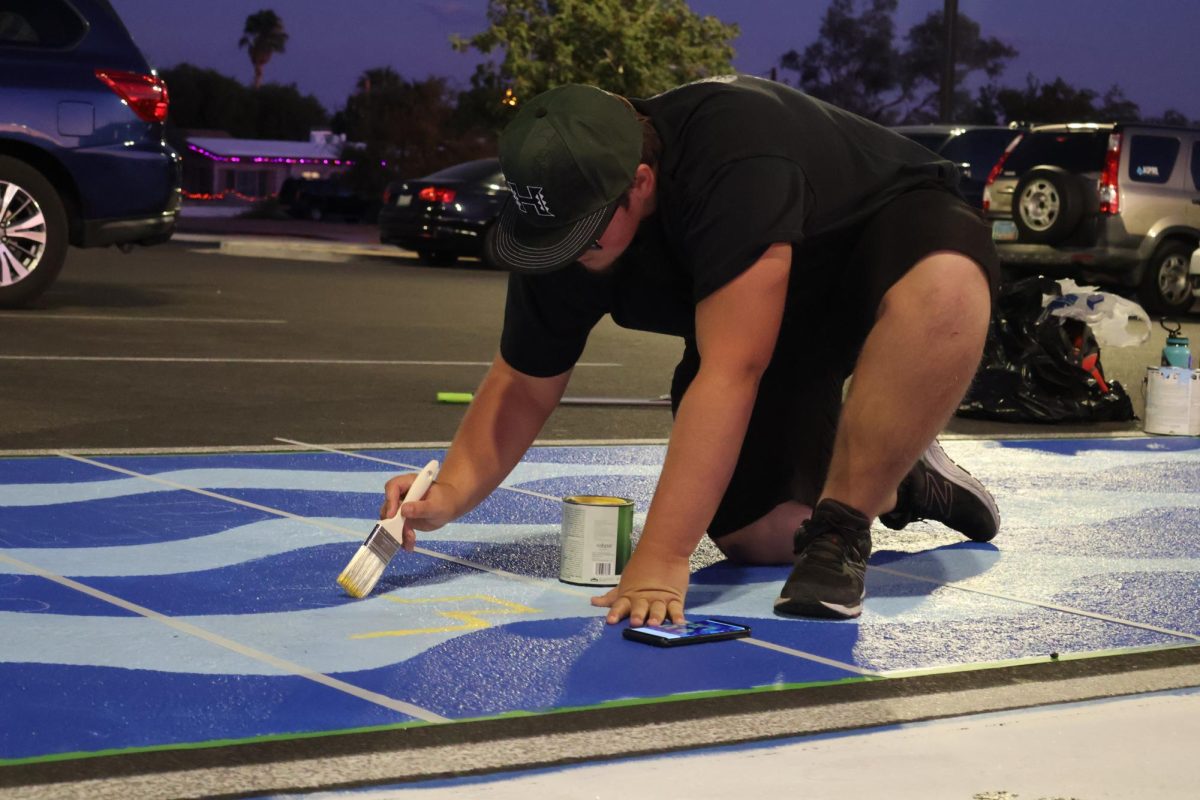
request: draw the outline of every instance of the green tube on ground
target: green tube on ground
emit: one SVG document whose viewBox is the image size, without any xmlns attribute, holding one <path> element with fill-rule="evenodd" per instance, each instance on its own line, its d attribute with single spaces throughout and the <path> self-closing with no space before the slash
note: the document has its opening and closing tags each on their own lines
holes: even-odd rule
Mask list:
<svg viewBox="0 0 1200 800">
<path fill-rule="evenodd" d="M 468 392 L 438 392 L 436 396 L 437 402 L 441 403 L 460 404 L 469 404 L 473 398 L 473 394 Z"/>
</svg>

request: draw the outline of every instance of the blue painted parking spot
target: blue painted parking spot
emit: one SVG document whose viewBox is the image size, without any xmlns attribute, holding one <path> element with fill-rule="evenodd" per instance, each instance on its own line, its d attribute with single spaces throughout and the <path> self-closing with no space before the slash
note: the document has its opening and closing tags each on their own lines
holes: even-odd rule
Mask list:
<svg viewBox="0 0 1200 800">
<path fill-rule="evenodd" d="M 770 649 L 733 641 L 666 651 L 626 641 L 588 600 L 605 589 L 571 586 L 557 581 L 560 497 L 572 494 L 610 494 L 633 498 L 640 530 L 664 455 L 661 445 L 533 448 L 496 493 L 463 519 L 420 538 L 422 552 L 398 554 L 369 598 L 353 601 L 334 582 L 374 523 L 386 478 L 444 454 L 436 450 L 371 450 L 366 459 L 330 452 L 95 457 L 92 465 L 64 458 L 0 459 L 0 701 L 8 719 L 0 740 L 0 763 L 95 752 L 269 736 L 295 736 L 411 722 L 415 717 L 463 719 L 713 693 L 764 690 L 923 669 L 969 669 L 994 662 L 1194 643 L 1200 634 L 1195 588 L 1200 578 L 1200 544 L 1193 535 L 1200 518 L 1200 448 L 1162 439 L 1121 440 L 1109 447 L 1094 442 L 946 442 L 946 450 L 994 490 L 1005 520 L 995 543 L 975 544 L 934 523 L 917 523 L 900 532 L 876 529 L 865 614 L 853 623 L 790 619 L 775 616 L 772 604 L 788 568 L 712 564 L 693 575 L 688 613 L 744 621 Z"/>
<path fill-rule="evenodd" d="M 347 727 L 412 724 L 414 718 L 293 676 L 185 673 L 8 661 L 0 664 L 0 706 L 5 709 L 6 724 L 0 727 L 0 752 L 6 760 L 33 759 L 49 755 L 80 754 L 254 738 L 309 729 L 314 719 L 335 719 Z"/>
</svg>

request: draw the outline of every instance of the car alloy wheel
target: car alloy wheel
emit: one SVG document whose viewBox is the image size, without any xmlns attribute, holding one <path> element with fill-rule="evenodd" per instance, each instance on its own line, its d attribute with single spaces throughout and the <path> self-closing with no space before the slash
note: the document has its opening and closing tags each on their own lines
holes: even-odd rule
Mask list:
<svg viewBox="0 0 1200 800">
<path fill-rule="evenodd" d="M 1058 219 L 1062 206 L 1062 201 L 1056 186 L 1047 179 L 1039 179 L 1030 182 L 1024 189 L 1019 199 L 1019 212 L 1030 229 L 1037 231 L 1045 231 L 1050 229 Z"/>
<path fill-rule="evenodd" d="M 1189 276 L 1189 268 L 1188 259 L 1181 253 L 1171 253 L 1163 259 L 1157 272 L 1157 283 L 1160 296 L 1171 306 L 1176 306 L 1187 302 L 1192 298 Z"/>
<path fill-rule="evenodd" d="M 1139 291 L 1139 299 L 1144 308 L 1152 313 L 1167 315 L 1175 315 L 1187 313 L 1196 301 L 1192 293 L 1192 278 L 1189 273 L 1190 257 L 1196 246 L 1195 241 L 1177 239 L 1164 242 L 1145 264 Z"/>
<path fill-rule="evenodd" d="M 12 157 L 0 155 L 0 308 L 27 306 L 53 284 L 62 268 L 66 257 L 69 237 L 69 224 L 66 210 L 57 189 L 38 171 L 27 164 Z"/>
<path fill-rule="evenodd" d="M 45 215 L 35 198 L 16 183 L 0 181 L 0 287 L 8 287 L 28 278 L 40 264 L 46 249 L 47 235 L 47 225 Z"/>
</svg>

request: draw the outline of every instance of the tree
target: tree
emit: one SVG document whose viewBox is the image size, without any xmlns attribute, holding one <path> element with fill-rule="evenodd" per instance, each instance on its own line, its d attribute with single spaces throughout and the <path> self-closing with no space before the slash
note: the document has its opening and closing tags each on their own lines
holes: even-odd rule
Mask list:
<svg viewBox="0 0 1200 800">
<path fill-rule="evenodd" d="M 247 129 L 254 119 L 244 114 L 249 90 L 235 79 L 222 75 L 214 70 L 202 68 L 186 63 L 161 70 L 161 76 L 168 86 L 170 105 L 167 126 L 168 138 L 177 148 L 184 144 L 184 138 L 179 129 L 195 129 L 224 131 L 236 136 L 248 136 Z"/>
<path fill-rule="evenodd" d="M 272 10 L 261 10 L 246 19 L 243 35 L 239 41 L 239 47 L 247 48 L 249 57 L 254 69 L 255 76 L 253 85 L 255 89 L 261 88 L 264 68 L 274 53 L 284 53 L 287 37 L 281 18 Z"/>
<path fill-rule="evenodd" d="M 897 6 L 896 0 L 867 0 L 860 6 L 859 0 L 833 0 L 823 16 L 817 40 L 802 52 L 790 50 L 780 58 L 781 69 L 797 73 L 797 84 L 810 94 L 883 124 L 932 121 L 937 118 L 945 36 L 943 12 L 933 12 L 907 32 L 903 50 L 896 46 L 893 16 Z M 983 37 L 979 24 L 961 12 L 956 17 L 955 92 L 956 118 L 964 120 L 977 113 L 969 92 L 962 88 L 970 74 L 981 71 L 990 79 L 995 79 L 1017 52 L 999 39 Z"/>
<path fill-rule="evenodd" d="M 365 148 L 346 155 L 357 163 L 346 178 L 350 184 L 370 193 L 381 192 L 388 181 L 395 178 L 420 176 L 457 162 L 495 153 L 488 141 L 468 135 L 456 127 L 454 96 L 445 78 L 431 77 L 421 81 L 407 81 L 389 66 L 365 70 L 357 81 L 355 93 L 348 98 L 345 108 L 334 117 L 334 128 Z"/>
<path fill-rule="evenodd" d="M 292 140 L 307 140 L 313 130 L 328 126 L 329 115 L 315 96 L 301 94 L 295 85 L 266 84 L 252 93 L 255 103 L 254 138 Z"/>
<path fill-rule="evenodd" d="M 1173 108 L 1169 108 L 1159 117 L 1148 119 L 1148 121 L 1166 125 L 1181 126 L 1188 126 L 1192 124 L 1200 125 L 1200 121 L 1193 123 L 1189 123 L 1188 117 L 1177 109 Z"/>
<path fill-rule="evenodd" d="M 1138 106 L 1124 97 L 1122 90 L 1114 85 L 1100 98 L 1094 90 L 1076 88 L 1057 76 L 1052 83 L 1043 84 L 1030 73 L 1024 89 L 1002 88 L 995 92 L 994 104 L 1000 118 L 1007 121 L 1018 121 L 1030 123 L 1131 121 L 1139 118 Z"/>
<path fill-rule="evenodd" d="M 912 27 L 906 36 L 908 45 L 901 58 L 905 94 L 911 101 L 906 118 L 907 122 L 930 122 L 938 118 L 939 95 L 945 43 L 945 25 L 943 11 L 937 11 L 928 15 L 924 21 Z M 1005 70 L 1008 62 L 1018 54 L 1014 48 L 996 38 L 982 36 L 979 24 L 960 12 L 955 19 L 954 120 L 966 120 L 974 111 L 970 93 L 964 86 L 972 73 L 981 71 L 992 82 Z"/>
<path fill-rule="evenodd" d="M 791 49 L 780 58 L 781 69 L 798 73 L 798 85 L 810 94 L 865 117 L 884 123 L 896 122 L 899 115 L 896 108 L 906 100 L 901 84 L 900 59 L 894 45 L 894 14 L 898 0 L 868 0 L 865 8 L 859 14 L 857 0 L 833 0 L 822 19 L 818 39 L 801 53 Z"/>
<path fill-rule="evenodd" d="M 240 138 L 260 138 L 294 140 L 307 140 L 311 130 L 328 125 L 328 113 L 314 96 L 301 94 L 294 85 L 267 84 L 257 90 L 251 90 L 232 78 L 211 70 L 184 63 L 162 70 L 162 76 L 169 88 L 171 102 L 167 137 L 177 146 L 184 144 L 180 129 L 220 130 Z"/>
<path fill-rule="evenodd" d="M 482 64 L 472 81 L 475 87 L 502 86 L 511 91 L 517 103 L 554 86 L 574 82 L 591 84 L 626 96 L 645 97 L 695 79 L 732 72 L 733 40 L 739 33 L 738 26 L 694 14 L 684 0 L 488 0 L 489 29 L 468 38 L 452 37 L 452 45 L 461 52 L 474 49 L 486 55 L 502 49 L 503 62 Z"/>
</svg>

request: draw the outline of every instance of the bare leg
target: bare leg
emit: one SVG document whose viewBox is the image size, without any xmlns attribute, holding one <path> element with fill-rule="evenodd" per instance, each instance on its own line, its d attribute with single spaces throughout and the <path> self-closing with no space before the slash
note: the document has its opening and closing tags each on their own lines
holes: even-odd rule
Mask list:
<svg viewBox="0 0 1200 800">
<path fill-rule="evenodd" d="M 990 317 L 990 299 L 985 274 L 975 262 L 956 252 L 938 252 L 925 257 L 886 293 L 859 358 L 841 415 L 831 463 L 822 497 L 838 500 L 872 518 L 895 507 L 896 488 L 957 407 L 977 369 Z"/>
<path fill-rule="evenodd" d="M 840 419 L 828 478 L 822 496 L 839 500 L 872 518 L 894 507 L 896 487 L 955 410 L 977 368 L 989 320 L 990 302 L 985 274 L 974 262 L 958 253 L 935 253 L 922 260 L 888 291 L 881 304 L 876 321 L 859 358 Z M 789 564 L 793 562 L 793 537 L 799 525 L 813 515 L 811 506 L 791 501 L 780 504 L 750 525 L 714 540 L 718 548 L 733 562 L 745 564 Z"/>
<path fill-rule="evenodd" d="M 792 500 L 778 505 L 765 515 L 747 526 L 714 540 L 717 547 L 734 563 L 758 565 L 787 565 L 793 562 L 793 539 L 798 526 L 812 515 L 812 507 Z"/>
</svg>

